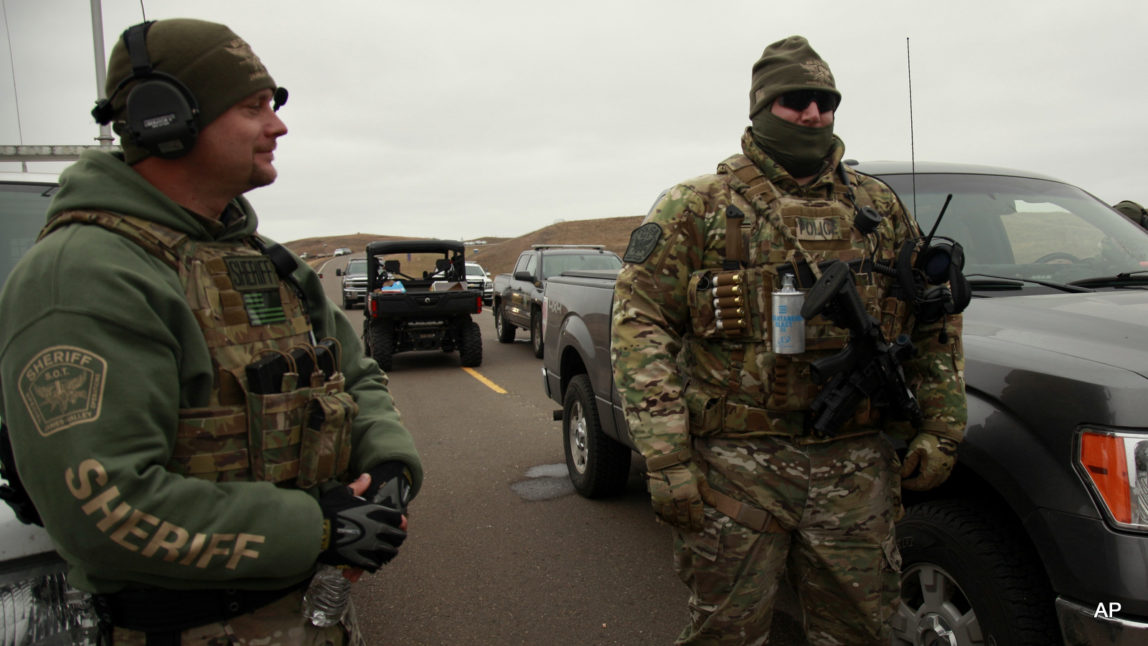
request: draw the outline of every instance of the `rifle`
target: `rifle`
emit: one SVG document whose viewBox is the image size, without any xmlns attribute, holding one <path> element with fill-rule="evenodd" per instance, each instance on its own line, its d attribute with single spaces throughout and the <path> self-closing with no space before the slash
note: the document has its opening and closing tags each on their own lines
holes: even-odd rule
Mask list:
<svg viewBox="0 0 1148 646">
<path fill-rule="evenodd" d="M 885 339 L 878 321 L 865 310 L 848 264 L 840 260 L 830 263 L 806 296 L 801 315 L 806 321 L 822 313 L 837 326 L 848 329 L 851 337 L 840 353 L 811 362 L 811 374 L 815 383 L 826 384 L 811 405 L 811 428 L 814 434 L 823 437 L 832 437 L 853 414 L 860 402 L 867 397 L 875 407 L 888 410 L 899 419 L 908 419 L 916 428 L 922 421 L 922 411 L 915 396 L 906 383 L 901 362 L 915 355 L 915 349 L 907 334 L 901 334 L 891 344 Z"/>
</svg>

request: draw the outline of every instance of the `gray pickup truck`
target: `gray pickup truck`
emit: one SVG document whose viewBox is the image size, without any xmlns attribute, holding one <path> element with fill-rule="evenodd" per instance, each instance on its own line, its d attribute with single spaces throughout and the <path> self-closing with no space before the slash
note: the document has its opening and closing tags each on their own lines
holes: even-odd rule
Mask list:
<svg viewBox="0 0 1148 646">
<path fill-rule="evenodd" d="M 903 554 L 902 605 L 894 618 L 895 644 L 1128 646 L 1148 644 L 1148 234 L 1086 192 L 1051 178 L 1003 169 L 918 163 L 915 181 L 907 164 L 861 164 L 857 170 L 881 177 L 912 207 L 927 232 L 949 194 L 953 198 L 936 233 L 960 241 L 966 253 L 965 272 L 975 295 L 963 318 L 969 422 L 954 474 L 941 488 L 927 492 L 905 492 L 906 515 L 898 526 L 898 542 Z M 559 404 L 568 471 L 576 489 L 586 497 L 607 496 L 624 488 L 632 445 L 609 368 L 609 317 L 615 273 L 579 272 L 551 278 L 545 290 L 544 379 L 546 394 Z"/>
<path fill-rule="evenodd" d="M 542 297 L 546 280 L 565 271 L 581 269 L 617 269 L 621 267 L 621 259 L 614 253 L 599 245 L 549 245 L 537 244 L 521 253 L 511 273 L 495 275 L 493 287 L 493 310 L 495 326 L 499 342 L 510 343 L 514 342 L 516 328 L 528 329 L 533 351 L 536 357 L 543 357 L 542 318 Z"/>
</svg>

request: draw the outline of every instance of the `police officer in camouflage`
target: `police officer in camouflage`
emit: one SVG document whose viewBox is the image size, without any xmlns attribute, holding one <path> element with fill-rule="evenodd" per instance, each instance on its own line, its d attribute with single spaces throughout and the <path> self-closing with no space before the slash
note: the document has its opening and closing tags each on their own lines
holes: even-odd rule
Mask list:
<svg viewBox="0 0 1148 646">
<path fill-rule="evenodd" d="M 287 97 L 248 44 L 224 25 L 199 20 L 173 19 L 131 26 L 112 49 L 107 78 L 108 97 L 92 111 L 97 120 L 114 124 L 124 152 L 89 151 L 64 172 L 40 239 L 24 256 L 0 292 L 0 415 L 10 429 L 16 468 L 45 526 L 69 566 L 70 583 L 93 594 L 105 640 L 118 644 L 362 644 L 352 607 L 332 605 L 326 613 L 303 613 L 316 596 L 308 587 L 317 569 L 338 582 L 378 568 L 393 557 L 406 536 L 406 505 L 422 484 L 421 462 L 377 365 L 367 358 L 350 322 L 326 297 L 316 273 L 285 248 L 258 234 L 256 213 L 242 194 L 276 179 L 273 150 L 287 130 L 275 111 Z"/>
<path fill-rule="evenodd" d="M 776 596 L 785 576 L 798 592 L 808 643 L 816 646 L 890 643 L 887 621 L 899 601 L 899 559 L 893 525 L 901 511 L 900 488 L 929 489 L 945 481 L 953 465 L 966 420 L 960 314 L 919 321 L 910 303 L 893 295 L 895 278 L 864 269 L 874 263 L 893 265 L 904 242 L 921 238 L 919 229 L 889 187 L 842 164 L 844 145 L 832 132 L 840 96 L 829 68 L 803 37 L 794 36 L 769 45 L 752 68 L 749 127 L 742 138 L 742 152 L 719 163 L 716 173 L 681 182 L 663 194 L 632 237 L 615 290 L 611 351 L 615 378 L 634 442 L 647 461 L 649 491 L 656 516 L 673 527 L 676 570 L 690 588 L 689 623 L 676 640 L 680 644 L 762 644 L 767 640 Z M 865 401 L 834 434 L 813 434 L 808 411 L 820 388 L 810 376 L 810 361 L 842 351 L 849 334 L 820 317 L 805 322 L 805 350 L 797 354 L 774 353 L 771 339 L 772 293 L 781 287 L 780 267 L 808 268 L 797 287 L 808 291 L 822 261 L 868 261 L 852 264 L 857 291 L 887 340 L 908 333 L 918 353 L 902 367 L 924 413 L 917 429 Z M 853 227 L 855 213 L 866 206 L 883 216 L 874 231 L 865 235 Z M 908 442 L 903 460 L 893 448 L 891 436 Z"/>
</svg>

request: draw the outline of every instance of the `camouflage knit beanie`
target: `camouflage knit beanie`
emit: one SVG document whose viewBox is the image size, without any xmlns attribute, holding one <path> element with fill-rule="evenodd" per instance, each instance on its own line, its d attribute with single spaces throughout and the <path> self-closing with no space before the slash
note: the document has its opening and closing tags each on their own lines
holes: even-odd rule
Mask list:
<svg viewBox="0 0 1148 646">
<path fill-rule="evenodd" d="M 790 91 L 807 89 L 829 91 L 837 96 L 839 103 L 841 96 L 835 86 L 834 78 L 827 64 L 812 48 L 803 36 L 790 36 L 765 48 L 761 57 L 752 68 L 750 99 L 750 118 L 770 105 L 779 95 Z"/>
<path fill-rule="evenodd" d="M 147 50 L 153 70 L 173 76 L 185 85 L 198 105 L 197 126 L 201 130 L 245 97 L 264 89 L 273 89 L 277 86 L 266 69 L 247 43 L 224 25 L 195 19 L 168 19 L 154 22 L 146 33 Z M 132 142 L 124 121 L 126 102 L 134 83 L 130 83 L 115 96 L 112 104 L 115 130 L 120 136 L 127 163 L 133 164 L 147 157 L 150 153 Z M 106 89 L 109 97 L 120 82 L 132 75 L 131 60 L 122 37 L 116 42 L 109 59 Z"/>
</svg>

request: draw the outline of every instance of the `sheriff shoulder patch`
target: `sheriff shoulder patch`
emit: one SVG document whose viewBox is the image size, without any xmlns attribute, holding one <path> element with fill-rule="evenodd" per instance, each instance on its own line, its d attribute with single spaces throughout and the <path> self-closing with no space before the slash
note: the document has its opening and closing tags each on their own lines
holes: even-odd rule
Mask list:
<svg viewBox="0 0 1148 646">
<path fill-rule="evenodd" d="M 632 231 L 628 246 L 623 257 L 623 262 L 634 263 L 644 263 L 656 247 L 662 235 L 662 229 L 657 223 L 651 222 L 642 225 Z"/>
<path fill-rule="evenodd" d="M 39 433 L 45 437 L 78 424 L 97 420 L 100 415 L 107 369 L 106 359 L 89 351 L 74 346 L 54 346 L 39 352 L 21 371 L 18 382 L 18 388 L 29 414 Z"/>
</svg>

